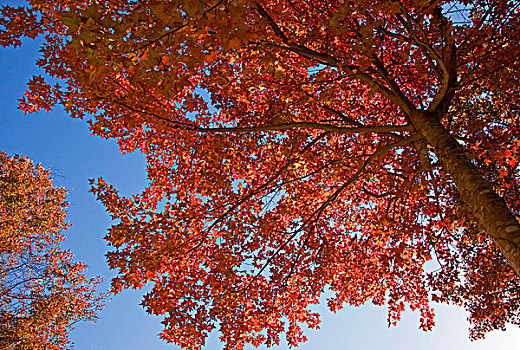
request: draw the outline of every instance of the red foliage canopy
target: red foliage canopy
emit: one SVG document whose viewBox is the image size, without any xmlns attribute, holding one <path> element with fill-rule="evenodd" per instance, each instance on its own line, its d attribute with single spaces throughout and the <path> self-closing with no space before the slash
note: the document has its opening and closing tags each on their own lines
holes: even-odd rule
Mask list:
<svg viewBox="0 0 520 350">
<path fill-rule="evenodd" d="M 114 291 L 154 284 L 142 303 L 148 312 L 165 316 L 163 338 L 187 348 L 200 348 L 209 332 L 218 326 L 227 347 L 238 349 L 245 343 L 274 345 L 284 331 L 291 346 L 304 340 L 300 324 L 316 327 L 320 319 L 309 309 L 327 289 L 334 295 L 327 301 L 332 310 L 369 301 L 389 307 L 388 322 L 394 325 L 406 305 L 421 313 L 420 328 L 430 329 L 434 323 L 430 301 L 463 304 L 470 312 L 473 339 L 508 322 L 519 323 L 520 226 L 517 219 L 520 210 L 518 161 L 520 151 L 519 100 L 520 44 L 519 1 L 498 0 L 454 1 L 405 0 L 401 1 L 214 0 L 140 1 L 108 0 L 31 1 L 29 8 L 2 8 L 2 44 L 18 45 L 21 36 L 46 35 L 39 66 L 66 83 L 64 89 L 35 78 L 20 105 L 26 112 L 59 103 L 74 117 L 94 116 L 90 121 L 93 134 L 117 139 L 123 152 L 139 150 L 147 156 L 149 185 L 142 193 L 126 199 L 102 179 L 93 184 L 93 190 L 117 222 L 106 237 L 115 250 L 108 254 L 110 267 L 120 272 L 113 282 Z"/>
<path fill-rule="evenodd" d="M 40 350 L 61 350 L 70 348 L 68 333 L 74 323 L 80 320 L 95 320 L 97 311 L 101 306 L 101 297 L 94 292 L 94 287 L 99 281 L 86 278 L 86 265 L 73 261 L 73 254 L 69 251 L 61 251 L 59 245 L 64 238 L 61 232 L 68 228 L 65 219 L 66 214 L 65 189 L 53 187 L 49 171 L 40 164 L 34 166 L 27 158 L 18 156 L 10 157 L 0 151 L 0 345 L 1 349 Z"/>
</svg>

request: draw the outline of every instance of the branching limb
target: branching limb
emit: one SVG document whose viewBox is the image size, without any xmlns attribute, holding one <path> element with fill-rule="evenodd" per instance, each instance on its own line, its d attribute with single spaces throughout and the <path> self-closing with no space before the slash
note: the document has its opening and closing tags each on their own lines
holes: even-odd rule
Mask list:
<svg viewBox="0 0 520 350">
<path fill-rule="evenodd" d="M 328 54 L 319 52 L 302 45 L 290 41 L 285 35 L 280 28 L 268 13 L 259 4 L 257 8 L 261 16 L 266 19 L 278 38 L 281 39 L 284 45 L 268 42 L 255 42 L 260 46 L 277 48 L 278 49 L 295 53 L 304 58 L 315 60 L 321 64 L 333 67 L 350 75 L 355 77 L 368 85 L 375 91 L 379 93 L 397 105 L 407 114 L 411 113 L 416 109 L 413 105 L 403 93 L 387 87 L 377 78 L 366 72 L 356 65 L 342 63 L 340 60 Z"/>
<path fill-rule="evenodd" d="M 127 53 L 133 52 L 137 52 L 145 48 L 149 47 L 158 42 L 162 39 L 169 36 L 174 34 L 186 28 L 190 25 L 204 17 L 207 13 L 212 11 L 218 7 L 224 0 L 220 0 L 203 13 L 203 15 L 197 18 L 190 22 L 182 23 L 178 26 L 167 31 L 163 34 L 154 39 L 149 41 L 134 49 L 130 51 L 126 52 Z"/>
<path fill-rule="evenodd" d="M 288 44 L 289 40 L 288 39 L 281 29 L 277 24 L 262 6 L 258 3 L 256 3 L 256 7 L 261 16 L 265 18 L 268 22 L 271 27 L 278 37 L 280 37 L 284 43 Z"/>
<path fill-rule="evenodd" d="M 340 195 L 346 188 L 359 179 L 359 178 L 365 171 L 367 166 L 376 158 L 394 148 L 403 146 L 421 137 L 421 135 L 416 134 L 406 139 L 390 144 L 379 149 L 370 155 L 350 178 L 345 182 L 316 209 L 302 224 L 299 229 L 294 232 L 268 259 L 250 283 L 247 288 L 252 285 L 252 284 L 268 266 L 272 261 L 291 240 L 295 238 L 298 234 L 300 232 L 314 222 L 320 217 L 327 207 L 331 205 Z M 293 270 L 294 264 L 291 270 Z M 308 237 L 306 237 L 307 242 Z"/>
<path fill-rule="evenodd" d="M 293 129 L 306 130 L 321 130 L 339 134 L 375 133 L 404 132 L 415 130 L 411 125 L 366 126 L 354 127 L 342 127 L 328 124 L 309 122 L 299 122 L 285 123 L 248 127 L 229 127 L 203 128 L 196 125 L 184 122 L 177 122 L 161 116 L 155 113 L 135 108 L 120 101 L 115 100 L 110 102 L 112 102 L 128 109 L 134 112 L 152 116 L 171 125 L 175 128 L 179 128 L 204 133 L 245 133 L 265 131 L 284 131 Z"/>
<path fill-rule="evenodd" d="M 316 130 L 323 130 L 338 134 L 370 133 L 381 133 L 396 132 L 413 131 L 413 127 L 411 125 L 381 126 L 346 127 L 341 127 L 333 125 L 327 124 L 308 122 L 294 122 L 290 123 L 285 123 L 251 127 L 233 127 L 211 128 L 198 128 L 195 130 L 200 132 L 237 133 L 243 133 L 263 131 L 284 131 L 294 129 L 303 130 L 307 129 Z"/>
<path fill-rule="evenodd" d="M 417 21 L 412 17 L 410 15 L 406 9 L 402 9 L 402 12 L 405 17 L 404 19 L 402 16 L 396 16 L 399 20 L 405 27 L 413 40 L 413 42 L 419 46 L 425 53 L 428 58 L 433 60 L 436 64 L 432 64 L 432 69 L 434 69 L 439 77 L 442 79 L 442 85 L 446 85 L 448 82 L 449 72 L 448 68 L 445 63 L 441 57 L 429 43 L 426 34 L 423 29 Z M 413 23 L 418 29 L 418 34 L 414 29 L 411 23 Z"/>
</svg>

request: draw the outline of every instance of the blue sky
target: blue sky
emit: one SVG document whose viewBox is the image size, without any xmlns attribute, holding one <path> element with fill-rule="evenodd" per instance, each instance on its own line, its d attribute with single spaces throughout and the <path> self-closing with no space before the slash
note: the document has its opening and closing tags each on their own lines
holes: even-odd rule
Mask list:
<svg viewBox="0 0 520 350">
<path fill-rule="evenodd" d="M 0 49 L 0 135 L 0 150 L 10 154 L 22 154 L 53 169 L 55 184 L 68 188 L 70 205 L 68 218 L 71 224 L 64 247 L 73 251 L 78 259 L 88 264 L 92 275 L 101 275 L 105 282 L 101 288 L 106 289 L 113 273 L 107 270 L 104 254 L 108 251 L 103 238 L 110 224 L 110 219 L 101 206 L 88 191 L 88 179 L 102 176 L 106 181 L 115 185 L 124 194 L 138 193 L 146 183 L 146 176 L 144 158 L 138 153 L 122 156 L 113 140 L 104 140 L 91 136 L 85 120 L 73 120 L 58 109 L 49 113 L 41 113 L 25 116 L 17 108 L 18 100 L 23 94 L 26 83 L 32 75 L 41 74 L 34 63 L 38 55 L 38 44 L 28 40 L 22 48 Z M 372 350 L 387 349 L 517 349 L 520 342 L 520 329 L 510 326 L 506 332 L 497 331 L 489 334 L 486 340 L 471 343 L 468 339 L 468 326 L 464 311 L 456 307 L 436 306 L 437 325 L 432 332 L 425 333 L 418 330 L 418 314 L 407 312 L 402 322 L 396 327 L 388 328 L 386 324 L 386 309 L 369 306 L 358 308 L 346 308 L 334 315 L 321 305 L 316 308 L 324 314 L 320 330 L 307 333 L 309 340 L 300 349 L 327 349 L 331 350 L 358 349 Z M 101 313 L 99 321 L 93 324 L 80 323 L 70 335 L 78 350 L 154 350 L 179 348 L 161 342 L 156 335 L 161 329 L 160 320 L 147 314 L 139 305 L 142 291 L 126 291 L 112 299 Z M 206 349 L 222 349 L 216 333 L 209 339 Z"/>
</svg>

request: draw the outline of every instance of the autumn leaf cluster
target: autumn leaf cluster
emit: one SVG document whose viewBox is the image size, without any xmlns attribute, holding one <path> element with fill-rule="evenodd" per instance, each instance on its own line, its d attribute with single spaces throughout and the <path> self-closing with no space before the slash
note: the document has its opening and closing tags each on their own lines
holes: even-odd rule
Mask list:
<svg viewBox="0 0 520 350">
<path fill-rule="evenodd" d="M 149 185 L 141 193 L 126 198 L 102 178 L 92 182 L 92 190 L 116 222 L 105 237 L 112 249 L 107 255 L 109 266 L 118 272 L 112 283 L 114 292 L 151 285 L 142 303 L 147 312 L 164 317 L 162 338 L 186 348 L 201 349 L 209 333 L 217 328 L 227 348 L 240 349 L 246 344 L 274 346 L 283 334 L 292 347 L 306 340 L 301 327 L 318 328 L 320 316 L 311 310 L 327 290 L 331 296 L 327 301 L 330 310 L 370 303 L 388 306 L 388 324 L 396 324 L 407 307 L 418 312 L 420 329 L 429 330 L 434 326 L 433 302 L 463 305 L 470 313 L 471 338 L 480 338 L 490 330 L 504 328 L 507 322 L 519 324 L 520 215 L 520 133 L 519 116 L 520 29 L 519 2 L 502 0 L 452 1 L 405 0 L 401 1 L 358 0 L 354 1 L 230 0 L 127 1 L 119 0 L 31 2 L 27 8 L 2 8 L 3 45 L 18 45 L 22 36 L 46 35 L 38 65 L 51 76 L 65 82 L 60 87 L 35 76 L 19 106 L 27 112 L 60 104 L 74 118 L 88 118 L 93 135 L 116 139 L 122 152 L 140 151 L 146 156 Z"/>
<path fill-rule="evenodd" d="M 40 164 L 35 166 L 27 157 L 9 156 L 0 151 L 0 348 L 5 349 L 39 349 L 44 350 L 69 348 L 71 344 L 68 335 L 72 325 L 81 320 L 94 320 L 102 302 L 101 297 L 95 293 L 94 286 L 100 282 L 86 277 L 86 265 L 76 262 L 71 252 L 59 249 L 64 238 L 63 233 L 67 228 L 65 190 L 54 186 L 50 172 Z"/>
</svg>

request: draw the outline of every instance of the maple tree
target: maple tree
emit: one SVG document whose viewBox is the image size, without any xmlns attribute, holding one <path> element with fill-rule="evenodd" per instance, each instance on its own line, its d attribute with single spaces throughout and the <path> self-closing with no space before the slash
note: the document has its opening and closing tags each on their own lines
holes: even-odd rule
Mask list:
<svg viewBox="0 0 520 350">
<path fill-rule="evenodd" d="M 449 1 L 410 0 L 406 1 L 201 0 L 97 0 L 30 1 L 27 7 L 2 7 L 0 44 L 18 46 L 24 37 L 45 36 L 38 65 L 66 85 L 51 85 L 40 76 L 32 79 L 20 105 L 26 113 L 60 103 L 73 118 L 87 117 L 94 135 L 117 139 L 123 153 L 139 150 L 146 155 L 149 185 L 143 192 L 126 199 L 102 179 L 93 182 L 92 190 L 117 222 L 105 237 L 114 250 L 107 255 L 110 267 L 119 271 L 113 282 L 114 292 L 154 284 L 142 303 L 148 312 L 164 316 L 162 338 L 186 348 L 200 348 L 210 331 L 218 327 L 228 348 L 240 349 L 245 343 L 277 345 L 283 332 L 291 346 L 305 340 L 301 325 L 317 328 L 320 316 L 309 309 L 328 290 L 332 296 L 326 301 L 333 312 L 345 305 L 387 304 L 389 325 L 396 323 L 405 307 L 420 311 L 420 328 L 428 330 L 434 325 L 431 301 L 463 305 L 470 312 L 471 338 L 479 338 L 492 329 L 503 329 L 508 321 L 519 325 L 520 259 L 519 136 L 520 2 L 503 0 Z"/>
<path fill-rule="evenodd" d="M 0 151 L 0 345 L 2 349 L 43 349 L 68 349 L 71 345 L 67 335 L 73 324 L 81 320 L 95 320 L 97 312 L 102 304 L 102 296 L 96 294 L 94 288 L 99 280 L 86 278 L 86 265 L 74 261 L 72 252 L 60 250 L 59 244 L 64 238 L 62 231 L 67 229 L 66 214 L 65 189 L 54 187 L 49 172 L 40 164 L 35 166 L 27 157 L 9 156 Z"/>
</svg>

